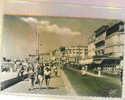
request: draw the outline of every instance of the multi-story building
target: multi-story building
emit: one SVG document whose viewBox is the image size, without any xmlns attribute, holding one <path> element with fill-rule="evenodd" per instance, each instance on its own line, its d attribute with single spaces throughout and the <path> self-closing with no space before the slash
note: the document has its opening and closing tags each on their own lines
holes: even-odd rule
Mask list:
<svg viewBox="0 0 125 100">
<path fill-rule="evenodd" d="M 40 56 L 40 62 L 45 63 L 49 63 L 50 61 L 50 53 L 43 53 L 39 54 Z"/>
<path fill-rule="evenodd" d="M 94 59 L 96 64 L 97 62 L 103 69 L 107 71 L 108 70 L 109 72 L 113 71 L 111 72 L 116 72 L 117 67 L 120 66 L 120 63 L 123 58 L 124 48 L 123 50 L 124 44 L 125 35 L 124 32 L 124 23 L 122 22 L 118 22 L 113 25 L 111 26 L 103 26 L 96 31 L 94 32 L 96 33 L 95 36 L 96 40 L 95 38 L 96 55 Z"/>
<path fill-rule="evenodd" d="M 122 22 L 120 22 L 116 24 L 109 28 L 106 33 L 105 48 L 105 54 L 109 56 L 109 57 L 113 57 L 116 58 L 117 57 L 118 58 L 123 57 L 124 50 L 123 45 L 124 47 L 124 41 L 125 37 L 124 30 L 124 23 Z"/>
<path fill-rule="evenodd" d="M 109 27 L 108 25 L 103 25 L 103 26 L 96 30 L 95 33 L 95 44 L 96 52 L 96 56 L 104 56 L 104 55 L 105 49 L 104 51 L 105 47 L 105 42 L 106 32 Z"/>
<path fill-rule="evenodd" d="M 93 58 L 94 55 L 95 57 L 95 34 L 91 34 L 88 39 L 88 58 Z"/>
<path fill-rule="evenodd" d="M 85 64 L 90 65 L 95 63 L 96 64 L 100 63 L 101 61 L 100 57 L 103 57 L 104 55 L 104 53 L 105 49 L 104 51 L 105 47 L 105 40 L 106 32 L 109 26 L 107 25 L 103 25 L 103 26 L 97 29 L 94 33 L 89 36 L 88 41 L 88 57 L 81 62 L 83 64 Z"/>
<path fill-rule="evenodd" d="M 55 55 L 54 53 L 55 58 L 55 62 L 58 64 L 62 63 L 61 62 L 62 53 L 61 53 L 59 49 L 55 49 Z"/>
<path fill-rule="evenodd" d="M 88 43 L 86 55 L 88 55 L 83 58 L 85 59 L 82 59 L 80 63 L 84 65 L 87 65 L 85 64 L 89 65 L 93 63 L 93 58 L 95 55 L 95 34 L 90 34 L 88 38 Z"/>
<path fill-rule="evenodd" d="M 72 46 L 68 48 L 67 47 L 65 51 L 65 55 L 67 59 L 67 61 L 68 61 L 72 63 L 79 64 L 79 61 L 83 59 L 86 59 L 84 58 L 88 55 L 88 51 L 87 46 L 82 46 L 78 45 L 76 46 Z"/>
<path fill-rule="evenodd" d="M 112 70 L 113 68 L 113 70 L 118 66 L 116 65 L 120 65 L 121 59 L 123 59 L 123 54 L 124 48 L 123 50 L 124 44 L 125 35 L 124 32 L 124 23 L 122 22 L 118 22 L 113 25 L 104 25 L 99 28 L 90 36 L 89 35 L 88 41 L 89 39 L 88 46 L 88 55 L 87 59 L 83 60 L 82 64 L 86 64 L 90 65 L 95 64 L 99 67 L 101 67 L 105 69 L 106 67 L 106 71 L 108 69 Z"/>
<path fill-rule="evenodd" d="M 109 67 L 111 71 L 119 71 L 119 67 L 120 68 L 124 66 L 120 66 L 123 59 L 124 51 L 124 41 L 125 37 L 124 30 L 124 24 L 123 22 L 119 22 L 115 24 L 108 29 L 106 33 L 105 46 L 105 56 L 106 54 L 108 59 L 106 59 L 107 61 L 108 67 L 106 66 L 108 69 Z"/>
</svg>

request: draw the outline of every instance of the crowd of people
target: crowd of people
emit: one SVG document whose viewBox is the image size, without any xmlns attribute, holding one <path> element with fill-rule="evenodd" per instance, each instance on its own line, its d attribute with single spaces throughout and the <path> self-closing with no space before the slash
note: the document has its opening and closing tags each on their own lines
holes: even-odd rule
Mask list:
<svg viewBox="0 0 125 100">
<path fill-rule="evenodd" d="M 46 88 L 50 88 L 49 87 L 50 80 L 54 74 L 55 77 L 57 77 L 58 73 L 58 69 L 56 64 L 52 63 L 54 64 L 50 63 L 43 63 L 43 62 L 41 63 L 35 60 L 36 61 L 22 60 L 16 60 L 12 62 L 11 60 L 9 61 L 7 61 L 4 57 L 3 61 L 4 63 L 8 63 L 8 66 L 9 66 L 11 61 L 13 68 L 12 66 L 14 72 L 17 72 L 17 77 L 21 78 L 21 80 L 23 80 L 26 78 L 24 77 L 27 73 L 28 77 L 28 80 L 30 85 L 30 89 L 28 90 L 31 90 L 35 88 L 37 87 L 35 86 L 40 86 L 37 88 L 42 88 L 43 84 L 43 82 L 45 82 Z M 12 68 L 10 67 L 8 67 L 8 68 Z"/>
<path fill-rule="evenodd" d="M 21 63 L 20 68 L 20 69 L 18 73 L 18 78 L 19 76 L 22 77 L 23 80 L 24 71 L 26 71 L 28 74 L 28 78 L 29 82 L 31 85 L 30 84 L 30 89 L 28 90 L 31 90 L 37 87 L 36 86 L 36 85 L 40 87 L 37 88 L 41 89 L 44 81 L 45 81 L 46 87 L 48 90 L 49 86 L 50 80 L 53 73 L 56 77 L 58 73 L 57 66 L 49 64 L 45 64 L 41 63 L 43 64 L 34 63 L 36 64 L 32 63 L 28 63 L 26 68 L 25 69 Z"/>
</svg>

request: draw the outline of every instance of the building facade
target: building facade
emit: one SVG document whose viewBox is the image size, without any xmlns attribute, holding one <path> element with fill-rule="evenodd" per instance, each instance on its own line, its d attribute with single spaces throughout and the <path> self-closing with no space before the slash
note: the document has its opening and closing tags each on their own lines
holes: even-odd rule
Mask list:
<svg viewBox="0 0 125 100">
<path fill-rule="evenodd" d="M 114 73 L 115 72 L 117 73 L 119 70 L 122 60 L 123 62 L 124 48 L 124 42 L 125 38 L 124 27 L 124 23 L 120 21 L 119 23 L 118 21 L 112 25 L 104 25 L 97 29 L 96 30 L 93 34 L 89 36 L 88 41 L 88 57 L 80 62 L 82 63 L 80 64 L 87 65 L 94 68 L 96 65 L 96 68 L 100 67 L 104 72 Z M 94 63 L 94 67 L 93 65 Z"/>
<path fill-rule="evenodd" d="M 105 42 L 105 54 L 109 56 L 109 57 L 113 57 L 118 58 L 122 57 L 124 52 L 124 47 L 123 49 L 124 45 L 124 41 L 125 37 L 124 30 L 124 23 L 122 22 L 120 22 L 116 24 L 111 27 L 107 30 Z"/>
<path fill-rule="evenodd" d="M 95 34 L 93 32 L 92 35 L 89 36 L 88 41 L 88 58 L 93 58 L 94 55 L 95 57 Z"/>
<path fill-rule="evenodd" d="M 96 61 L 94 62 L 100 65 L 99 66 L 103 69 L 104 72 L 114 73 L 118 73 L 120 66 L 121 68 L 120 63 L 122 62 L 124 53 L 124 41 L 125 37 L 124 30 L 124 23 L 122 22 L 118 22 L 113 25 L 111 26 L 103 26 L 96 31 L 95 32 L 95 45 L 96 51 L 95 49 L 96 55 L 94 60 Z"/>
<path fill-rule="evenodd" d="M 103 56 L 105 51 L 105 42 L 106 32 L 109 27 L 108 25 L 103 25 L 103 26 L 96 30 L 95 33 L 95 44 L 96 52 L 95 50 L 96 56 Z"/>
<path fill-rule="evenodd" d="M 76 46 L 72 46 L 68 48 L 66 48 L 65 53 L 66 59 L 67 57 L 67 62 L 69 62 L 75 64 L 79 64 L 79 62 L 83 59 L 85 59 L 88 55 L 88 51 L 87 46 L 83 46 L 77 45 Z"/>
</svg>

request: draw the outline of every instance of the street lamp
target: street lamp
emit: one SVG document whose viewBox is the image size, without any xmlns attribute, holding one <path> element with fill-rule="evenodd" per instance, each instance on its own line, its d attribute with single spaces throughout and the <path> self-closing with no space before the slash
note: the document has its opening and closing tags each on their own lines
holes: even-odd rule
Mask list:
<svg viewBox="0 0 125 100">
<path fill-rule="evenodd" d="M 41 45 L 39 39 L 40 41 L 39 36 L 38 28 L 36 26 L 36 53 L 38 64 L 40 59 L 40 54 L 39 53 L 40 47 L 42 44 Z"/>
</svg>

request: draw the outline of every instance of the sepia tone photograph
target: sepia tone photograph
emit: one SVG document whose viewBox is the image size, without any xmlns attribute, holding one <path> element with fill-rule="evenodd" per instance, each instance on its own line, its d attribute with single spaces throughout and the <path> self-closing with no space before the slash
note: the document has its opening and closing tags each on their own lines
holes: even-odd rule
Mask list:
<svg viewBox="0 0 125 100">
<path fill-rule="evenodd" d="M 15 93 L 19 94 L 23 93 L 30 94 L 53 95 L 78 96 L 86 96 L 109 97 L 122 97 L 123 73 L 123 58 L 124 34 L 124 22 L 120 20 L 108 19 L 80 18 L 66 17 L 42 16 L 20 16 L 4 15 L 3 27 L 2 42 L 0 68 L 0 87 L 1 93 Z"/>
</svg>

